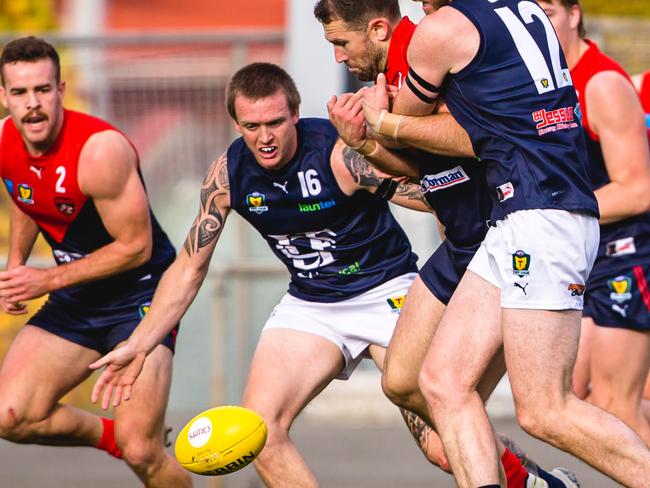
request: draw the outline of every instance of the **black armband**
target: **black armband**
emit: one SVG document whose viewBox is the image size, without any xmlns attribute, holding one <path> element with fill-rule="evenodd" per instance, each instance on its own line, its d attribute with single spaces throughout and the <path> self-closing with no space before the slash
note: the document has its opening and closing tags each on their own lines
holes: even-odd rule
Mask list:
<svg viewBox="0 0 650 488">
<path fill-rule="evenodd" d="M 398 187 L 398 183 L 390 178 L 385 178 L 381 183 L 374 194 L 377 200 L 388 201 L 393 197 Z"/>
<path fill-rule="evenodd" d="M 425 103 L 430 104 L 435 104 L 435 98 L 429 96 L 424 93 L 417 87 L 415 85 L 411 79 L 412 78 L 421 86 L 425 89 L 431 92 L 436 94 L 440 92 L 440 88 L 428 82 L 421 77 L 411 68 L 409 68 L 409 73 L 406 79 L 406 84 L 409 88 L 419 99 Z"/>
</svg>

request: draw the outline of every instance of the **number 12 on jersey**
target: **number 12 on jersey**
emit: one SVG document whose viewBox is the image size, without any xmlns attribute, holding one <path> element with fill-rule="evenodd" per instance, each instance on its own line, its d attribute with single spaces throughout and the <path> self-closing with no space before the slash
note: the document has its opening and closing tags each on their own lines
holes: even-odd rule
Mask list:
<svg viewBox="0 0 650 488">
<path fill-rule="evenodd" d="M 500 7 L 495 9 L 495 13 L 500 17 L 512 37 L 517 49 L 525 64 L 534 82 L 539 95 L 556 89 L 572 85 L 569 70 L 561 67 L 561 49 L 554 28 L 542 8 L 534 2 L 526 0 L 518 3 L 518 11 L 525 24 L 521 21 L 509 7 Z M 553 75 L 536 41 L 525 26 L 532 23 L 538 19 L 544 27 L 551 60 Z M 499 0 L 488 0 L 493 3 Z"/>
</svg>

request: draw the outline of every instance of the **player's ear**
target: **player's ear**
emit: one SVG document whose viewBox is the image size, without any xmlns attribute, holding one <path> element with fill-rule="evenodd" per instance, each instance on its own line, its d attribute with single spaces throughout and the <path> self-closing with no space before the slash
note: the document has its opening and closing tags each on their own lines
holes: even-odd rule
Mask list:
<svg viewBox="0 0 650 488">
<path fill-rule="evenodd" d="M 569 23 L 571 29 L 576 29 L 580 23 L 582 16 L 582 12 L 580 6 L 576 4 L 571 6 L 568 11 Z"/>
<path fill-rule="evenodd" d="M 294 126 L 295 125 L 298 123 L 300 117 L 299 115 L 299 111 L 297 108 L 295 112 L 292 116 L 292 120 Z"/>
<path fill-rule="evenodd" d="M 65 81 L 60 81 L 58 85 L 58 90 L 60 98 L 63 99 L 65 94 L 66 85 Z"/>
<path fill-rule="evenodd" d="M 390 25 L 386 18 L 381 17 L 377 17 L 370 20 L 368 25 L 369 29 L 369 35 L 377 41 L 381 42 L 385 42 L 389 40 L 392 32 Z"/>
<path fill-rule="evenodd" d="M 8 108 L 8 103 L 6 95 L 6 90 L 4 86 L 2 85 L 0 85 L 0 103 L 1 101 L 3 107 L 6 109 Z"/>
</svg>

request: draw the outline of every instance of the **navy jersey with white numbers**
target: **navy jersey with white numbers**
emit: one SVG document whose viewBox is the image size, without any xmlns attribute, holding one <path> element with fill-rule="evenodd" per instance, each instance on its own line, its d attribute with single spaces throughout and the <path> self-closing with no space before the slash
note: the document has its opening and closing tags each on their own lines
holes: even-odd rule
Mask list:
<svg viewBox="0 0 650 488">
<path fill-rule="evenodd" d="M 260 166 L 241 138 L 232 143 L 227 152 L 231 207 L 251 223 L 267 242 L 274 254 L 285 264 L 291 275 L 289 294 L 305 300 L 323 302 L 334 302 L 353 297 L 405 273 L 416 271 L 416 257 L 405 234 L 390 212 L 386 203 L 363 189 L 348 197 L 340 189 L 331 168 L 331 154 L 338 137 L 336 129 L 326 119 L 302 119 L 297 123 L 298 149 L 291 161 L 278 171 L 269 171 Z"/>
<path fill-rule="evenodd" d="M 538 4 L 530 0 L 455 0 L 448 5 L 467 17 L 476 27 L 480 35 L 480 47 L 474 59 L 458 73 L 448 75 L 443 86 L 443 96 L 454 117 L 468 132 L 479 157 L 487 167 L 487 180 L 494 202 L 492 218 L 498 220 L 515 211 L 526 209 L 563 209 L 598 216 L 598 208 L 586 174 L 587 153 L 581 127 L 579 106 L 568 68 L 552 25 Z"/>
</svg>

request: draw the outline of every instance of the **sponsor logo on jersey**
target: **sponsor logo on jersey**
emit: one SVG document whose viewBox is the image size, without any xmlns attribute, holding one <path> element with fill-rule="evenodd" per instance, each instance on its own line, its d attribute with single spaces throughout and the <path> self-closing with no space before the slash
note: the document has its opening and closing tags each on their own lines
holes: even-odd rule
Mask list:
<svg viewBox="0 0 650 488">
<path fill-rule="evenodd" d="M 514 197 L 514 185 L 510 181 L 496 188 L 497 196 L 499 203 L 509 199 Z"/>
<path fill-rule="evenodd" d="M 76 207 L 74 201 L 66 198 L 59 197 L 55 197 L 54 202 L 57 209 L 61 214 L 68 216 L 74 214 Z"/>
<path fill-rule="evenodd" d="M 30 204 L 30 205 L 34 203 L 33 196 L 33 189 L 29 185 L 25 184 L 18 184 L 18 193 L 17 197 L 19 201 L 26 204 Z"/>
<path fill-rule="evenodd" d="M 336 201 L 333 199 L 329 200 L 313 203 L 298 203 L 298 208 L 300 212 L 315 212 L 319 211 L 336 206 Z"/>
<path fill-rule="evenodd" d="M 400 313 L 400 312 L 402 308 L 406 297 L 405 295 L 400 295 L 402 296 L 392 297 L 387 299 L 387 302 L 390 307 L 392 312 L 395 313 Z"/>
<path fill-rule="evenodd" d="M 139 315 L 141 319 L 149 312 L 151 304 L 151 302 L 145 302 L 139 306 Z"/>
<path fill-rule="evenodd" d="M 469 177 L 461 166 L 456 167 L 433 175 L 425 175 L 421 180 L 421 188 L 424 193 L 437 191 L 445 189 L 455 185 L 463 183 L 470 180 Z"/>
<path fill-rule="evenodd" d="M 622 316 L 623 318 L 627 318 L 627 310 L 629 306 L 629 304 L 621 305 L 616 304 L 612 304 L 611 309 L 615 312 Z"/>
<path fill-rule="evenodd" d="M 606 255 L 612 257 L 636 253 L 636 249 L 634 239 L 634 237 L 627 237 L 610 242 L 606 244 Z"/>
<path fill-rule="evenodd" d="M 13 195 L 14 189 L 14 183 L 12 180 L 5 178 L 4 181 L 4 183 L 8 191 L 11 195 Z"/>
<path fill-rule="evenodd" d="M 512 260 L 513 274 L 521 277 L 529 275 L 529 271 L 531 256 L 522 250 L 517 250 L 512 256 Z"/>
<path fill-rule="evenodd" d="M 549 111 L 542 109 L 532 112 L 532 119 L 537 123 L 536 128 L 540 136 L 550 132 L 555 132 L 559 130 L 565 130 L 579 127 L 574 114 L 574 107 L 565 107 Z"/>
<path fill-rule="evenodd" d="M 573 283 L 568 285 L 568 291 L 572 292 L 571 293 L 571 296 L 583 296 L 586 289 L 586 286 L 581 284 L 575 284 Z"/>
<path fill-rule="evenodd" d="M 268 211 L 268 206 L 266 206 L 266 197 L 264 194 L 257 192 L 253 192 L 247 195 L 246 202 L 249 207 L 249 211 L 254 212 L 258 214 Z"/>
<path fill-rule="evenodd" d="M 632 290 L 632 280 L 630 277 L 622 275 L 612 279 L 608 280 L 608 286 L 610 290 L 610 298 L 616 302 L 621 303 L 630 300 L 632 297 L 631 288 Z"/>
<path fill-rule="evenodd" d="M 357 273 L 361 271 L 360 262 L 356 262 L 338 271 L 338 274 L 343 275 L 349 275 Z"/>
</svg>

